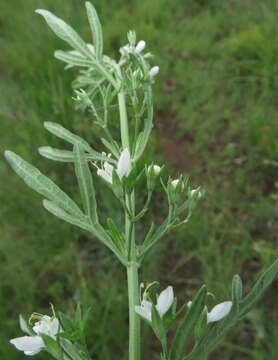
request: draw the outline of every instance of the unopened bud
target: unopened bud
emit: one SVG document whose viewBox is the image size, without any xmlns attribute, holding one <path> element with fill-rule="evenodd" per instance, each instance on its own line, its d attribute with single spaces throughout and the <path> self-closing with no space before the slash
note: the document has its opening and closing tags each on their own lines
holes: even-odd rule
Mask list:
<svg viewBox="0 0 278 360">
<path fill-rule="evenodd" d="M 174 189 L 176 189 L 177 186 L 180 180 L 181 179 L 176 179 L 171 182 L 171 183 Z"/>
<path fill-rule="evenodd" d="M 145 46 L 146 46 L 146 42 L 144 40 L 140 40 L 137 45 L 135 49 L 136 52 L 139 53 L 144 50 Z"/>
<path fill-rule="evenodd" d="M 200 189 L 194 189 L 190 191 L 190 196 L 193 196 L 191 197 L 195 196 L 195 195 L 197 191 L 198 195 L 197 198 L 201 198 L 202 197 L 202 193 L 201 193 Z"/>
<path fill-rule="evenodd" d="M 159 66 L 155 66 L 151 68 L 149 73 L 151 77 L 153 77 L 157 75 L 159 71 Z"/>
<path fill-rule="evenodd" d="M 157 165 L 154 165 L 153 168 L 154 173 L 156 176 L 159 175 L 160 171 L 161 171 L 161 167 Z"/>
</svg>

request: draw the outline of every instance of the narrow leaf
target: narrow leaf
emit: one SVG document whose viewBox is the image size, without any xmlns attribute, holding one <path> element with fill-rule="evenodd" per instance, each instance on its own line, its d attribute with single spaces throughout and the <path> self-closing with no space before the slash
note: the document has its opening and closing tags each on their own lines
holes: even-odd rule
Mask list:
<svg viewBox="0 0 278 360">
<path fill-rule="evenodd" d="M 46 10 L 41 9 L 37 9 L 36 12 L 44 17 L 45 20 L 54 33 L 60 38 L 65 41 L 71 46 L 75 49 L 79 51 L 84 57 L 95 60 L 91 52 L 88 48 L 86 44 L 77 33 L 73 30 L 71 26 L 70 26 L 61 19 L 56 16 L 50 12 Z"/>
<path fill-rule="evenodd" d="M 268 287 L 278 275 L 278 257 L 274 262 L 268 269 L 264 271 L 256 282 L 252 289 L 248 294 L 242 301 L 240 305 L 240 315 L 241 317 L 245 315 L 256 303 L 261 297 Z"/>
<path fill-rule="evenodd" d="M 235 275 L 233 278 L 232 283 L 232 301 L 234 306 L 239 307 L 239 303 L 242 297 L 242 283 L 241 279 L 239 275 Z"/>
<path fill-rule="evenodd" d="M 87 160 L 85 156 L 83 148 L 79 144 L 75 144 L 73 149 L 75 170 L 77 178 L 82 200 L 83 206 L 86 213 L 93 222 L 93 223 L 97 223 L 98 221 L 97 206 L 94 187 L 93 182 L 92 175 L 89 168 Z"/>
<path fill-rule="evenodd" d="M 179 326 L 177 330 L 174 338 L 171 345 L 169 357 L 169 360 L 179 360 L 183 359 L 185 353 L 190 340 L 193 334 L 195 326 L 204 308 L 207 290 L 205 285 L 203 285 L 198 292 L 194 298 L 190 307 L 186 312 L 185 316 Z"/>
<path fill-rule="evenodd" d="M 10 165 L 17 174 L 24 180 L 26 184 L 39 193 L 44 196 L 48 199 L 53 201 L 60 207 L 68 212 L 68 213 L 78 217 L 79 218 L 85 216 L 73 200 L 67 195 L 51 180 L 47 177 L 42 174 L 39 170 L 25 161 L 20 157 L 14 153 L 10 151 L 5 151 L 5 156 Z"/>
<path fill-rule="evenodd" d="M 45 147 L 40 147 L 38 150 L 40 154 L 42 156 L 52 160 L 63 162 L 73 162 L 74 160 L 73 153 L 72 151 L 56 149 L 48 146 L 43 146 Z"/>
<path fill-rule="evenodd" d="M 72 133 L 61 125 L 57 123 L 51 122 L 44 122 L 44 127 L 50 132 L 60 138 L 74 145 L 75 144 L 77 143 L 83 146 L 86 151 L 90 152 L 94 152 L 94 151 L 88 143 L 83 139 L 77 135 L 76 135 Z"/>
<path fill-rule="evenodd" d="M 34 333 L 31 328 L 21 314 L 19 316 L 19 321 L 20 329 L 24 332 L 31 336 L 35 335 L 34 334 Z"/>
<path fill-rule="evenodd" d="M 93 67 L 91 66 L 95 63 L 83 57 L 79 54 L 80 55 L 77 54 L 73 51 L 68 52 L 60 50 L 58 50 L 54 52 L 54 56 L 58 59 L 72 66 L 87 67 Z"/>
<path fill-rule="evenodd" d="M 96 55 L 98 60 L 100 60 L 103 52 L 103 43 L 102 28 L 96 11 L 93 5 L 88 1 L 86 3 L 87 14 L 89 22 L 91 29 Z"/>
<path fill-rule="evenodd" d="M 54 215 L 59 218 L 71 224 L 79 227 L 87 231 L 92 232 L 93 232 L 93 229 L 91 225 L 87 222 L 85 217 L 82 218 L 84 219 L 77 218 L 71 215 L 66 212 L 53 202 L 48 200 L 43 200 L 43 204 L 44 208 Z"/>
<path fill-rule="evenodd" d="M 108 218 L 107 220 L 107 224 L 111 233 L 112 236 L 111 236 L 114 242 L 118 248 L 122 251 L 124 251 L 125 247 L 125 242 L 123 237 L 119 231 L 116 225 L 113 220 L 114 219 Z"/>
</svg>

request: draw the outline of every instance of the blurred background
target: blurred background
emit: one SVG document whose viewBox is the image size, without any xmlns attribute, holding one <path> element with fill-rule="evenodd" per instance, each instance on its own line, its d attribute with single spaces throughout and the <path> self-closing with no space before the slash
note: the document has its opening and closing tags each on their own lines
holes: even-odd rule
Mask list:
<svg viewBox="0 0 278 360">
<path fill-rule="evenodd" d="M 190 299 L 204 281 L 215 297 L 211 304 L 230 299 L 231 278 L 236 272 L 242 275 L 245 292 L 249 290 L 261 270 L 277 257 L 278 209 L 278 0 L 228 0 L 94 0 L 102 22 L 106 54 L 119 58 L 118 48 L 126 43 L 126 34 L 129 29 L 136 30 L 138 39 L 147 41 L 147 50 L 155 54 L 153 65 L 159 64 L 161 70 L 154 86 L 155 125 L 151 141 L 143 160 L 150 162 L 155 158 L 160 165 L 166 162 L 169 174 L 175 177 L 182 173 L 189 174 L 193 185 L 201 185 L 206 194 L 188 225 L 167 236 L 146 260 L 140 277 L 145 281 L 160 280 L 161 290 L 169 284 L 173 285 L 180 304 Z M 68 49 L 48 28 L 42 18 L 34 13 L 35 8 L 46 8 L 72 25 L 88 43 L 91 39 L 83 0 L 9 0 L 0 3 L 0 134 L 1 138 L 0 187 L 0 359 L 21 360 L 24 355 L 8 345 L 8 339 L 22 335 L 18 326 L 18 314 L 22 313 L 27 319 L 32 312 L 50 313 L 49 303 L 71 315 L 77 302 L 92 308 L 87 328 L 87 340 L 94 360 L 127 359 L 128 333 L 128 316 L 124 270 L 109 252 L 87 234 L 57 219 L 43 209 L 40 196 L 28 188 L 4 161 L 3 151 L 10 148 L 50 177 L 78 201 L 77 187 L 72 165 L 56 163 L 40 157 L 36 148 L 46 145 L 64 147 L 62 143 L 43 128 L 43 121 L 54 121 L 83 136 L 99 150 L 98 131 L 86 115 L 75 111 L 71 84 L 76 74 L 74 70 L 63 71 L 64 65 L 53 57 L 54 49 Z M 277 280 L 255 308 L 230 334 L 223 346 L 211 356 L 210 360 L 277 359 L 278 325 Z M 162 191 L 158 188 L 144 224 L 138 230 L 139 238 L 150 220 L 160 221 L 166 213 L 166 202 Z M 144 327 L 142 340 L 144 359 L 159 359 L 160 348 L 152 334 Z M 117 203 L 97 178 L 96 188 L 101 192 L 101 205 L 104 215 L 118 216 Z M 138 198 L 144 194 L 143 184 L 138 190 Z M 36 357 L 47 360 L 48 356 L 42 353 Z"/>
</svg>

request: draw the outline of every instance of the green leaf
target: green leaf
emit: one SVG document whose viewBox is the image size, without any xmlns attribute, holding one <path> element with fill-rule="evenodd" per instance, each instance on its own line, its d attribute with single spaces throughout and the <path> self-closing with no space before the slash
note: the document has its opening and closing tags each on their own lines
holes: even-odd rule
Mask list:
<svg viewBox="0 0 278 360">
<path fill-rule="evenodd" d="M 63 328 L 63 330 L 67 330 L 71 328 L 74 324 L 72 320 L 66 315 L 63 313 L 59 311 L 58 313 L 59 319 L 60 322 Z"/>
<path fill-rule="evenodd" d="M 65 338 L 60 338 L 59 341 L 61 346 L 63 350 L 69 356 L 71 360 L 84 360 L 84 357 L 80 355 L 76 347 L 70 341 Z M 89 358 L 87 359 L 89 360 Z"/>
<path fill-rule="evenodd" d="M 55 161 L 66 162 L 74 162 L 74 156 L 72 151 L 64 150 L 53 148 L 49 146 L 43 146 L 38 149 L 39 152 L 42 156 Z M 87 154 L 89 153 L 84 153 L 85 157 L 86 157 L 87 161 L 107 161 L 115 163 L 117 163 L 116 161 L 100 154 L 101 153 L 94 152 L 94 153 Z"/>
<path fill-rule="evenodd" d="M 82 312 L 80 304 L 80 303 L 79 301 L 76 308 L 75 317 L 75 322 L 81 322 L 82 318 Z"/>
<path fill-rule="evenodd" d="M 19 321 L 20 329 L 24 332 L 31 336 L 35 335 L 34 334 L 34 333 L 31 328 L 21 314 L 19 316 Z"/>
<path fill-rule="evenodd" d="M 125 242 L 123 237 L 119 231 L 114 221 L 110 218 L 107 219 L 107 224 L 111 233 L 111 237 L 118 248 L 123 252 L 125 248 Z"/>
<path fill-rule="evenodd" d="M 119 149 L 117 147 L 115 142 L 108 142 L 105 138 L 101 138 L 101 140 L 105 147 L 117 158 L 119 158 Z"/>
<path fill-rule="evenodd" d="M 233 278 L 232 283 L 232 299 L 233 305 L 239 309 L 239 303 L 242 298 L 243 287 L 242 286 L 242 281 L 239 275 L 235 275 Z"/>
<path fill-rule="evenodd" d="M 86 44 L 77 33 L 73 30 L 71 26 L 70 26 L 61 19 L 56 16 L 50 12 L 46 10 L 41 9 L 37 9 L 36 12 L 44 17 L 45 20 L 54 33 L 60 38 L 68 43 L 73 48 L 77 50 L 84 56 L 87 58 L 94 60 L 93 54 L 89 49 Z"/>
<path fill-rule="evenodd" d="M 134 157 L 134 161 L 136 162 L 140 157 L 144 151 L 146 146 L 147 145 L 150 134 L 153 127 L 153 111 L 152 98 L 152 94 L 151 85 L 147 87 L 146 93 L 147 97 L 146 98 L 147 112 L 147 116 L 144 121 L 144 128 L 143 133 L 140 133 L 138 137 L 136 145 L 136 149 Z"/>
<path fill-rule="evenodd" d="M 198 320 L 194 330 L 195 340 L 197 342 L 199 342 L 201 339 L 207 327 L 207 311 L 206 307 L 205 307 L 202 312 L 200 317 L 199 320 Z"/>
<path fill-rule="evenodd" d="M 50 132 L 60 138 L 74 145 L 75 143 L 79 144 L 84 147 L 85 150 L 91 153 L 91 152 L 95 152 L 87 142 L 79 136 L 72 133 L 61 125 L 57 123 L 51 122 L 44 122 L 44 127 Z M 97 151 L 96 154 L 98 154 Z"/>
<path fill-rule="evenodd" d="M 49 146 L 43 146 L 38 149 L 39 152 L 42 156 L 52 160 L 63 162 L 73 162 L 74 160 L 73 153 L 72 151 L 56 149 Z"/>
<path fill-rule="evenodd" d="M 13 169 L 25 182 L 29 186 L 36 191 L 50 200 L 58 206 L 66 211 L 70 214 L 76 216 L 81 219 L 84 215 L 74 201 L 67 195 L 51 180 L 45 176 L 36 168 L 25 161 L 20 157 L 14 153 L 10 151 L 5 151 L 5 156 L 10 165 Z"/>
<path fill-rule="evenodd" d="M 84 215 L 82 219 L 78 218 L 75 217 L 70 215 L 53 202 L 48 200 L 43 200 L 43 204 L 44 208 L 54 215 L 59 218 L 71 224 L 79 227 L 85 230 L 90 232 L 94 232 L 94 230 L 91 224 L 90 225 Z"/>
<path fill-rule="evenodd" d="M 41 336 L 46 347 L 46 351 L 50 353 L 55 359 L 59 360 L 63 360 L 63 352 L 56 340 L 55 340 L 49 336 L 43 333 L 40 333 L 40 337 Z"/>
<path fill-rule="evenodd" d="M 194 298 L 191 306 L 187 310 L 184 318 L 179 325 L 174 338 L 171 345 L 169 356 L 169 360 L 179 360 L 183 359 L 185 353 L 190 340 L 193 334 L 194 328 L 204 308 L 205 304 L 206 296 L 207 292 L 205 284 L 203 285 L 198 292 Z"/>
<path fill-rule="evenodd" d="M 186 360 L 197 360 L 206 359 L 209 354 L 219 345 L 220 345 L 229 330 L 234 326 L 238 319 L 238 313 L 236 307 L 233 306 L 229 314 L 222 320 L 218 322 L 215 326 L 210 329 L 208 333 L 201 341 L 193 350 L 187 358 L 186 356 Z"/>
<path fill-rule="evenodd" d="M 97 223 L 98 221 L 97 206 L 92 176 L 88 164 L 83 148 L 78 144 L 75 144 L 73 149 L 75 170 L 77 178 L 82 200 L 83 206 L 86 213 L 93 222 L 93 223 Z"/>
<path fill-rule="evenodd" d="M 152 304 L 152 319 L 151 323 L 153 330 L 155 333 L 158 339 L 159 339 L 163 346 L 164 348 L 166 345 L 166 332 L 163 323 L 163 321 L 160 316 L 154 304 Z"/>
<path fill-rule="evenodd" d="M 95 64 L 92 61 L 85 58 L 79 54 L 78 54 L 73 51 L 71 51 L 67 52 L 62 50 L 58 50 L 54 52 L 54 56 L 58 59 L 72 66 L 87 67 L 91 67 Z"/>
<path fill-rule="evenodd" d="M 100 60 L 103 52 L 103 43 L 102 28 L 96 11 L 93 5 L 88 1 L 86 3 L 87 14 L 89 22 L 91 29 L 93 40 L 93 42 L 95 49 L 97 59 Z"/>
<path fill-rule="evenodd" d="M 261 297 L 268 287 L 278 275 L 278 257 L 274 262 L 268 269 L 264 271 L 256 282 L 252 289 L 245 298 L 241 301 L 240 306 L 240 317 L 244 316 L 244 315 L 250 311 L 250 310 L 257 302 Z"/>
</svg>

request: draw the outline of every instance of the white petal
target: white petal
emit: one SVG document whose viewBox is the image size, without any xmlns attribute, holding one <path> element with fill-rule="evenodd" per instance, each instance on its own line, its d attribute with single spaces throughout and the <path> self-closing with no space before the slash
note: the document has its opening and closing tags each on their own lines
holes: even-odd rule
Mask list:
<svg viewBox="0 0 278 360">
<path fill-rule="evenodd" d="M 58 332 L 59 326 L 59 322 L 57 318 L 54 318 L 51 322 L 49 330 L 49 334 L 52 338 L 56 339 L 56 335 Z"/>
<path fill-rule="evenodd" d="M 158 298 L 156 309 L 157 309 L 160 316 L 161 317 L 168 311 L 172 304 L 174 300 L 173 286 L 168 286 L 166 289 L 161 292 Z"/>
<path fill-rule="evenodd" d="M 104 162 L 104 169 L 112 178 L 113 170 L 113 166 L 108 163 L 109 162 Z"/>
<path fill-rule="evenodd" d="M 229 314 L 230 311 L 232 306 L 232 302 L 230 301 L 225 301 L 227 302 L 223 302 L 215 306 L 207 315 L 207 322 L 209 323 L 218 321 L 222 319 Z"/>
<path fill-rule="evenodd" d="M 146 46 L 146 42 L 144 40 L 140 40 L 137 45 L 135 49 L 136 52 L 139 53 L 143 50 L 144 50 L 145 46 Z"/>
<path fill-rule="evenodd" d="M 25 355 L 34 355 L 36 354 L 44 348 L 44 343 L 40 336 L 24 336 L 23 337 L 15 338 L 10 340 L 10 343 L 14 345 L 18 350 L 24 351 Z"/>
<path fill-rule="evenodd" d="M 149 321 L 151 321 L 151 311 L 148 306 L 144 306 L 140 305 L 142 306 L 135 306 L 135 311 L 136 313 Z"/>
<path fill-rule="evenodd" d="M 149 73 L 151 77 L 153 77 L 157 75 L 159 71 L 159 67 L 157 66 L 155 66 L 151 68 Z"/>
<path fill-rule="evenodd" d="M 105 170 L 101 169 L 98 169 L 97 172 L 97 174 L 107 181 L 108 182 L 112 184 L 112 176 L 108 174 Z"/>
<path fill-rule="evenodd" d="M 117 173 L 120 179 L 125 175 L 129 168 L 131 164 L 131 160 L 129 152 L 127 148 L 125 148 L 122 152 L 118 162 L 117 169 Z"/>
</svg>

